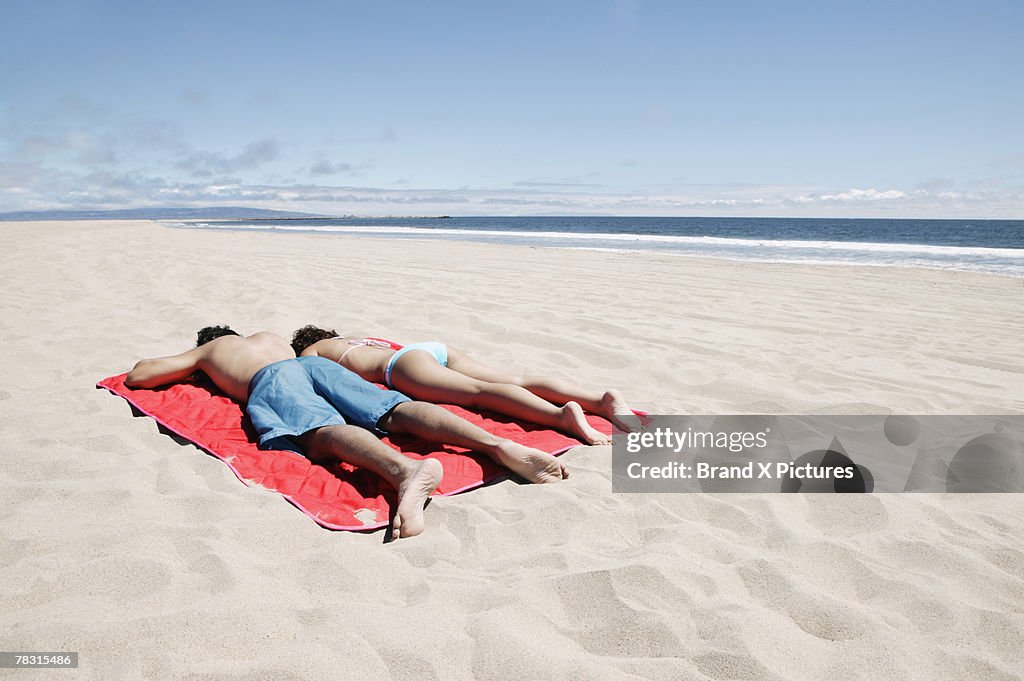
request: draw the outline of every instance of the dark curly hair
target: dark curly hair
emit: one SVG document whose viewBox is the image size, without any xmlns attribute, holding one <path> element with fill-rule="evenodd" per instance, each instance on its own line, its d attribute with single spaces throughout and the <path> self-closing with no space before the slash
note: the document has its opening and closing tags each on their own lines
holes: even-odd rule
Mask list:
<svg viewBox="0 0 1024 681">
<path fill-rule="evenodd" d="M 197 336 L 197 347 L 205 344 L 215 339 L 223 336 L 232 335 L 236 336 L 240 335 L 229 327 L 225 325 L 223 326 L 211 326 L 205 327 L 199 330 Z"/>
<path fill-rule="evenodd" d="M 292 338 L 291 345 L 296 355 L 299 356 L 306 348 L 315 343 L 322 340 L 337 337 L 339 334 L 334 330 L 327 330 L 311 325 L 307 325 L 295 331 Z"/>
</svg>

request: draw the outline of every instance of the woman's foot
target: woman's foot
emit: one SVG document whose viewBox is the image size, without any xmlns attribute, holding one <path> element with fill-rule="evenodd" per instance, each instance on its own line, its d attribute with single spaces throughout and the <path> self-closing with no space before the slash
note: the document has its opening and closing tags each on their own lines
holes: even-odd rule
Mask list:
<svg viewBox="0 0 1024 681">
<path fill-rule="evenodd" d="M 570 401 L 563 406 L 559 425 L 561 429 L 572 434 L 587 444 L 592 445 L 602 445 L 611 444 L 612 440 L 610 436 L 604 434 L 592 427 L 587 421 L 582 407 L 575 402 Z"/>
<path fill-rule="evenodd" d="M 635 432 L 640 430 L 642 426 L 641 419 L 634 413 L 617 390 L 612 389 L 607 391 L 602 398 L 600 405 L 600 414 L 615 425 L 618 429 L 624 432 Z"/>
</svg>

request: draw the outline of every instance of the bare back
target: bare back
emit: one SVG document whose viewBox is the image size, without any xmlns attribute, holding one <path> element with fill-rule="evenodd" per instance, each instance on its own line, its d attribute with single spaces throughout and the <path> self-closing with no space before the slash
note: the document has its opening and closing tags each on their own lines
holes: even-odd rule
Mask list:
<svg viewBox="0 0 1024 681">
<path fill-rule="evenodd" d="M 383 384 L 385 367 L 395 351 L 391 349 L 349 344 L 349 337 L 320 340 L 307 348 L 302 354 L 321 356 L 336 362 L 367 380 Z"/>
<path fill-rule="evenodd" d="M 254 375 L 261 369 L 270 364 L 295 357 L 290 345 L 282 338 L 269 332 L 260 332 L 248 337 L 234 335 L 222 336 L 178 355 L 140 360 L 126 376 L 125 385 L 134 388 L 151 388 L 186 379 L 197 370 L 205 372 L 220 389 L 238 401 L 245 402 L 248 398 L 248 385 Z"/>
<path fill-rule="evenodd" d="M 203 351 L 198 358 L 197 367 L 206 373 L 221 390 L 240 401 L 246 401 L 248 397 L 248 386 L 252 378 L 260 369 L 275 362 L 294 358 L 294 354 L 289 345 L 283 338 L 268 332 L 260 332 L 247 337 L 233 336 L 224 336 L 216 339 L 197 349 Z"/>
</svg>

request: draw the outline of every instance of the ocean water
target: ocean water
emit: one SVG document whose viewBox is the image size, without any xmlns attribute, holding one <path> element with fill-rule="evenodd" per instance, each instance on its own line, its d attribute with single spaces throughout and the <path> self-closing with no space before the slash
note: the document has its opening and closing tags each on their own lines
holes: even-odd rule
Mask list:
<svg viewBox="0 0 1024 681">
<path fill-rule="evenodd" d="M 917 220 L 873 219 L 550 217 L 457 217 L 453 218 L 351 218 L 191 221 L 163 223 L 177 228 L 332 233 L 342 235 L 412 239 L 451 240 L 524 245 L 549 248 L 592 249 L 628 252 L 655 252 L 668 255 L 706 257 L 746 261 L 917 267 L 985 272 L 1024 278 L 1024 220 Z"/>
</svg>

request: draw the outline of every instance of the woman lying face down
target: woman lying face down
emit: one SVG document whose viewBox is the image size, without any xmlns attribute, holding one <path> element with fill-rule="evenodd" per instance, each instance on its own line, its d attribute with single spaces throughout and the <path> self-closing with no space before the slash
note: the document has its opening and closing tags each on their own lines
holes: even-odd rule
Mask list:
<svg viewBox="0 0 1024 681">
<path fill-rule="evenodd" d="M 584 411 L 596 414 L 610 421 L 623 431 L 634 431 L 639 425 L 638 419 L 617 390 L 594 391 L 585 389 L 565 380 L 540 376 L 519 376 L 497 370 L 474 359 L 455 347 L 436 341 L 415 343 L 397 348 L 383 339 L 346 337 L 333 330 L 307 325 L 293 333 L 292 348 L 298 356 L 321 356 L 336 362 L 367 380 L 383 384 L 419 400 L 494 411 L 512 417 L 563 431 L 590 445 L 610 444 L 611 438 L 588 424 Z"/>
</svg>

